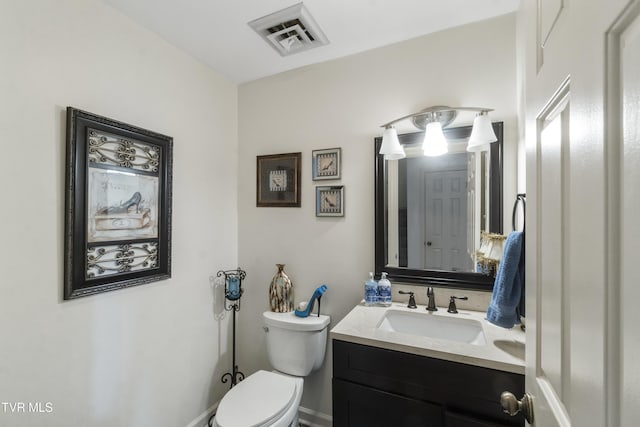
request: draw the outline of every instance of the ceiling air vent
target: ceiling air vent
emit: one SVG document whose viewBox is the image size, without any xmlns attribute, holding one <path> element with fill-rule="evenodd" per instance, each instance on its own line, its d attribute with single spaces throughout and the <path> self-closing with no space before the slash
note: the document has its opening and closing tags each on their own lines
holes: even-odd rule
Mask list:
<svg viewBox="0 0 640 427">
<path fill-rule="evenodd" d="M 301 2 L 292 6 L 266 16 L 259 18 L 248 23 L 258 34 L 282 56 L 286 56 L 328 44 L 328 40 L 318 25 Z"/>
</svg>

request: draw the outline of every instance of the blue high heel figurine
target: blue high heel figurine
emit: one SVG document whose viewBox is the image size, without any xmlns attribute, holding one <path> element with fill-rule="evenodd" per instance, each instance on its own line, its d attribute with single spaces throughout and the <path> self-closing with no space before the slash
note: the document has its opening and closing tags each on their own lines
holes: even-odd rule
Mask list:
<svg viewBox="0 0 640 427">
<path fill-rule="evenodd" d="M 315 290 L 305 309 L 306 310 L 301 311 L 296 309 L 294 314 L 299 317 L 308 317 L 310 313 L 313 309 L 316 299 L 317 299 L 318 303 L 318 318 L 320 315 L 320 310 L 321 298 L 323 294 L 327 291 L 328 287 L 324 284 Z"/>
</svg>

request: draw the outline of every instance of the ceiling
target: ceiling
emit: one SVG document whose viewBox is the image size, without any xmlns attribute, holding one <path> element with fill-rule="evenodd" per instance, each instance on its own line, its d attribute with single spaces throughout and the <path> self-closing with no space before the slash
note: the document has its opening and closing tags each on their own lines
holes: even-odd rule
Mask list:
<svg viewBox="0 0 640 427">
<path fill-rule="evenodd" d="M 304 4 L 329 40 L 329 44 L 283 58 L 248 26 L 248 22 L 298 3 L 300 0 L 101 0 L 123 13 L 139 24 L 153 31 L 175 46 L 197 58 L 232 81 L 239 84 L 300 67 L 349 55 L 424 35 L 430 33 L 512 12 L 517 9 L 520 0 L 304 0 Z"/>
</svg>

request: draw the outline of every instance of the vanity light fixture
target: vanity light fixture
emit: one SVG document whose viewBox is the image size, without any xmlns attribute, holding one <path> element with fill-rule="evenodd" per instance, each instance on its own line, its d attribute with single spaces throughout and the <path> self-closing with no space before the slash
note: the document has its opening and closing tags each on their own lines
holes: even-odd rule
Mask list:
<svg viewBox="0 0 640 427">
<path fill-rule="evenodd" d="M 420 129 L 425 129 L 425 136 L 422 148 L 425 156 L 438 156 L 448 153 L 448 146 L 442 130 L 456 118 L 459 111 L 474 111 L 478 113 L 474 121 L 470 138 L 468 144 L 467 151 L 480 151 L 486 148 L 491 142 L 496 142 L 497 138 L 493 130 L 488 114 L 492 109 L 480 107 L 459 107 L 435 106 L 398 118 L 381 126 L 385 129 L 379 154 L 384 155 L 385 160 L 396 160 L 406 157 L 404 150 L 398 139 L 397 131 L 392 125 L 403 120 L 410 118 L 415 126 Z"/>
</svg>

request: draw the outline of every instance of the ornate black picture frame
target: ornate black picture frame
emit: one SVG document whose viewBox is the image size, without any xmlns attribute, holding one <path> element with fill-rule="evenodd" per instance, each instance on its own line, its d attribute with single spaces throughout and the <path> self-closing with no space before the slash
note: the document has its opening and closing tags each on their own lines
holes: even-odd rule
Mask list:
<svg viewBox="0 0 640 427">
<path fill-rule="evenodd" d="M 257 156 L 257 180 L 256 207 L 301 207 L 301 152 L 281 154 Z"/>
<path fill-rule="evenodd" d="M 173 138 L 71 107 L 67 107 L 67 135 L 65 223 L 65 273 L 64 296 L 66 300 L 171 278 L 172 152 Z"/>
</svg>

